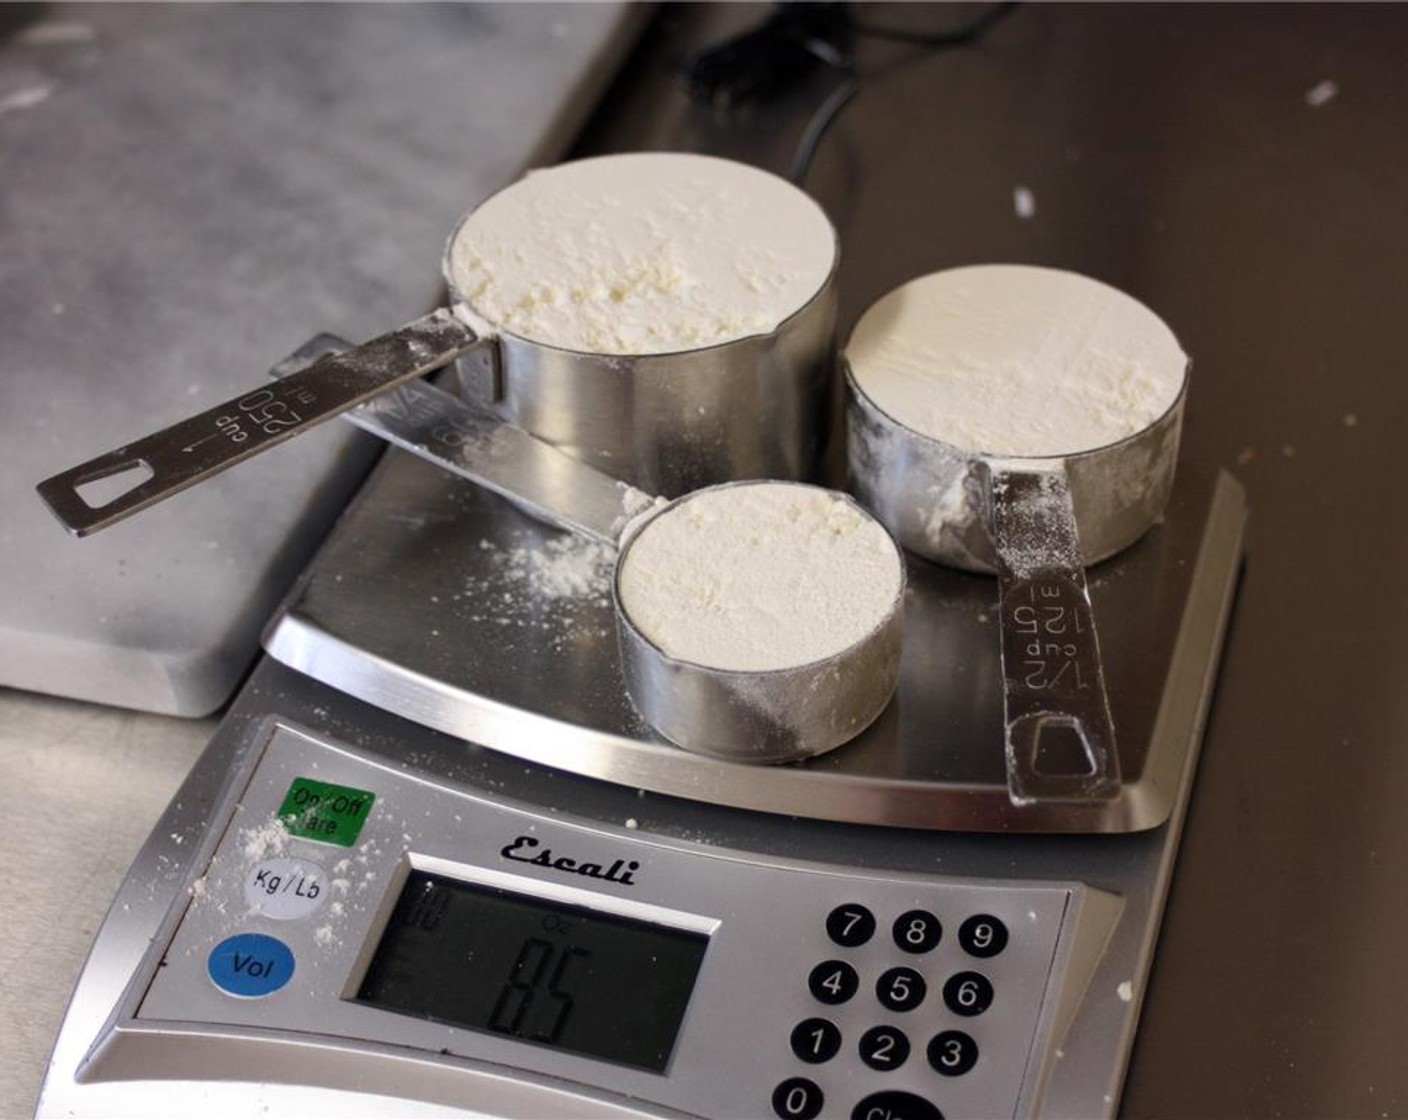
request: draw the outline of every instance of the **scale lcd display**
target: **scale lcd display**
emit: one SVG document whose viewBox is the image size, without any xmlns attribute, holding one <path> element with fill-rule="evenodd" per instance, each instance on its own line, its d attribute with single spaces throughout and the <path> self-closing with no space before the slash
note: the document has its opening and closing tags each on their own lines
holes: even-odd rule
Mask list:
<svg viewBox="0 0 1408 1120">
<path fill-rule="evenodd" d="M 409 875 L 354 1000 L 388 1010 L 655 1071 L 665 1070 L 709 939 L 704 935 L 418 871 Z"/>
</svg>

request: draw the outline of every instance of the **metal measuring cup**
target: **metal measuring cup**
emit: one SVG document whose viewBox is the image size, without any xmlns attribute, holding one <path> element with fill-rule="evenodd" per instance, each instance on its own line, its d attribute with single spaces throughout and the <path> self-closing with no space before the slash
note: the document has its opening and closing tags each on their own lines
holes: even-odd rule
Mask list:
<svg viewBox="0 0 1408 1120">
<path fill-rule="evenodd" d="M 614 477 L 670 497 L 722 481 L 746 478 L 804 479 L 815 475 L 829 429 L 826 410 L 835 346 L 837 236 L 822 211 L 809 197 L 779 178 L 726 160 L 700 155 L 644 153 L 586 160 L 532 175 L 464 216 L 447 244 L 442 270 L 457 300 L 469 310 L 471 323 L 480 321 L 474 291 L 463 290 L 475 279 L 456 268 L 456 257 L 473 247 L 478 229 L 492 226 L 501 196 L 526 191 L 543 178 L 559 176 L 565 195 L 611 190 L 602 180 L 656 174 L 681 182 L 718 178 L 718 192 L 745 191 L 777 200 L 826 266 L 811 277 L 813 284 L 772 329 L 747 333 L 730 341 L 666 351 L 584 353 L 515 333 L 514 324 L 499 323 L 492 341 L 461 356 L 456 363 L 464 396 Z M 590 222 L 589 212 L 576 215 L 579 222 Z"/>
<path fill-rule="evenodd" d="M 836 236 L 826 216 L 807 195 L 767 172 L 711 157 L 673 153 L 635 153 L 581 161 L 533 173 L 491 197 L 459 220 L 441 261 L 452 305 L 312 366 L 274 386 L 261 386 L 184 421 L 71 468 L 39 484 L 40 495 L 63 525 L 79 537 L 106 527 L 403 382 L 459 360 L 460 375 L 474 398 L 490 403 L 503 418 L 628 482 L 668 495 L 740 477 L 804 478 L 813 474 L 823 451 L 834 349 Z M 680 186 L 708 182 L 711 175 L 744 182 L 796 208 L 797 223 L 825 241 L 826 269 L 776 324 L 721 341 L 665 353 L 625 354 L 576 351 L 505 331 L 476 311 L 472 294 L 458 290 L 452 262 L 456 247 L 477 211 L 503 197 L 561 175 L 565 198 L 589 185 L 594 173 Z M 94 507 L 82 493 L 88 484 L 120 475 L 136 484 Z"/>
<path fill-rule="evenodd" d="M 1177 353 L 1176 391 L 1160 414 L 1123 438 L 1058 454 L 1016 456 L 985 452 L 922 433 L 891 416 L 862 386 L 852 346 L 868 316 L 893 314 L 883 305 L 904 291 L 897 289 L 866 310 L 844 352 L 849 486 L 907 550 L 931 560 L 965 570 L 997 574 L 1004 673 L 1004 744 L 1010 798 L 1018 805 L 1043 800 L 1106 800 L 1120 795 L 1120 766 L 1084 568 L 1129 546 L 1161 518 L 1171 492 L 1186 394 L 1187 360 L 1168 331 L 1170 356 Z M 1088 285 L 1092 300 L 1133 299 L 1075 274 L 1016 266 L 980 266 L 1035 281 L 1028 310 L 1041 303 L 1043 286 L 1072 283 Z M 920 278 L 911 285 L 940 284 L 971 270 L 959 269 Z"/>
<path fill-rule="evenodd" d="M 769 670 L 724 670 L 670 656 L 637 626 L 621 599 L 620 578 L 625 555 L 657 519 L 706 494 L 777 483 L 767 480 L 721 484 L 666 502 L 586 465 L 516 427 L 420 380 L 379 395 L 345 414 L 350 422 L 437 466 L 499 494 L 536 519 L 619 549 L 613 576 L 613 596 L 624 683 L 629 696 L 643 718 L 670 741 L 687 750 L 737 762 L 772 763 L 803 759 L 837 747 L 864 731 L 886 707 L 898 684 L 903 619 L 904 563 L 898 548 L 892 544 L 899 582 L 892 602 L 873 628 L 847 648 L 810 663 Z M 333 335 L 313 339 L 273 371 L 276 377 L 292 376 L 309 361 L 348 345 Z M 868 520 L 872 518 L 849 495 L 825 491 Z"/>
<path fill-rule="evenodd" d="M 887 706 L 898 684 L 903 624 L 904 564 L 898 548 L 893 549 L 897 580 L 895 593 L 872 627 L 843 649 L 804 663 L 769 669 L 720 668 L 669 654 L 634 618 L 622 584 L 633 550 L 645 547 L 652 533 L 662 531 L 670 518 L 684 516 L 691 504 L 751 487 L 779 485 L 816 490 L 799 483 L 752 481 L 724 484 L 691 493 L 661 508 L 623 544 L 613 576 L 613 598 L 627 691 L 639 713 L 667 739 L 694 752 L 737 762 L 768 763 L 795 761 L 834 749 L 863 732 Z M 834 500 L 843 501 L 867 521 L 873 520 L 849 495 L 823 490 Z"/>
</svg>

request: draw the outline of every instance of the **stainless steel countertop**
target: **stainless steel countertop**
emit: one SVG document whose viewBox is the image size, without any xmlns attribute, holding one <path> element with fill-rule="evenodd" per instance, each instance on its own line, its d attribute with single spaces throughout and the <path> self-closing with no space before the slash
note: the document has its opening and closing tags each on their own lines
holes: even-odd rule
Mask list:
<svg viewBox="0 0 1408 1120">
<path fill-rule="evenodd" d="M 1396 1116 L 1408 1112 L 1408 969 L 1402 953 L 1408 842 L 1398 758 L 1408 758 L 1408 523 L 1397 434 L 1408 428 L 1408 322 L 1399 293 L 1408 246 L 1408 88 L 1401 79 L 1408 6 L 1029 6 L 1018 9 L 978 47 L 937 53 L 864 39 L 858 46 L 862 89 L 822 143 L 807 184 L 841 230 L 842 330 L 878 295 L 916 274 L 960 263 L 1009 259 L 1082 270 L 1131 291 L 1168 319 L 1195 360 L 1183 454 L 1203 467 L 1229 466 L 1247 487 L 1253 522 L 1249 556 L 1122 1108 L 1126 1116 Z M 210 727 L 0 692 L 1 886 L 12 907 L 0 934 L 0 1116 L 26 1112 L 88 939 L 140 838 L 204 740 Z M 667 6 L 582 143 L 583 152 L 658 146 L 717 152 L 784 172 L 805 123 L 836 80 L 821 74 L 775 105 L 730 117 L 688 104 L 672 69 L 683 51 L 750 23 L 757 7 Z M 867 22 L 928 28 L 952 26 L 975 13 L 946 6 L 865 5 Z M 1013 201 L 1016 188 L 1030 190 L 1036 213 L 1023 219 Z"/>
<path fill-rule="evenodd" d="M 5 799 L 0 818 L 0 894 L 6 911 L 0 926 L 0 1118 L 30 1115 L 69 995 L 95 933 L 132 859 L 215 728 L 215 719 L 181 720 L 0 689 L 0 789 Z"/>
</svg>

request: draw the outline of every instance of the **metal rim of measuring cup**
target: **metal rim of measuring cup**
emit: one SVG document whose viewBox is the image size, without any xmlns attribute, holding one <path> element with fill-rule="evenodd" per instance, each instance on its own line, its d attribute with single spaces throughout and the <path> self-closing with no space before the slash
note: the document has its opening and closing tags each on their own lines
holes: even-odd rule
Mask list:
<svg viewBox="0 0 1408 1120">
<path fill-rule="evenodd" d="M 1192 362 L 1185 363 L 1179 390 L 1168 408 L 1144 429 L 1100 447 L 1054 456 L 1001 455 L 965 449 L 912 429 L 881 408 L 861 388 L 843 351 L 840 360 L 845 384 L 848 487 L 910 553 L 948 566 L 990 575 L 996 572 L 997 558 L 991 527 L 991 467 L 998 462 L 1034 472 L 1063 471 L 1068 479 L 1084 567 L 1092 566 L 1132 545 L 1161 518 L 1171 495 Z"/>
<path fill-rule="evenodd" d="M 486 327 L 488 320 L 479 314 L 455 283 L 452 265 L 454 247 L 465 224 L 489 202 L 523 182 L 521 178 L 488 196 L 459 216 L 445 242 L 441 257 L 441 273 L 454 307 L 469 312 L 459 317 L 478 332 L 484 331 L 483 342 L 487 344 L 494 337 L 502 337 L 570 357 L 634 363 L 649 359 L 677 361 L 683 357 L 724 349 L 746 342 L 773 338 L 792 322 L 806 314 L 835 284 L 840 259 L 839 236 L 830 220 L 826 219 L 832 238 L 832 258 L 827 273 L 812 295 L 771 329 L 701 346 L 669 351 L 654 351 L 647 354 L 608 354 L 580 350 L 530 338 L 497 325 Z"/>
<path fill-rule="evenodd" d="M 671 657 L 637 627 L 621 600 L 620 578 L 631 549 L 654 520 L 695 497 L 716 490 L 773 483 L 778 480 L 751 480 L 719 484 L 676 499 L 645 516 L 622 543 L 611 584 L 623 672 L 628 695 L 642 717 L 669 741 L 690 752 L 741 763 L 774 763 L 795 761 L 830 751 L 853 739 L 871 725 L 889 703 L 898 685 L 906 578 L 903 556 L 896 544 L 895 552 L 900 574 L 898 589 L 889 609 L 872 630 L 844 650 L 805 665 L 769 670 L 724 670 Z M 803 483 L 788 483 L 821 491 L 847 502 L 864 516 L 872 516 L 849 494 Z"/>
</svg>

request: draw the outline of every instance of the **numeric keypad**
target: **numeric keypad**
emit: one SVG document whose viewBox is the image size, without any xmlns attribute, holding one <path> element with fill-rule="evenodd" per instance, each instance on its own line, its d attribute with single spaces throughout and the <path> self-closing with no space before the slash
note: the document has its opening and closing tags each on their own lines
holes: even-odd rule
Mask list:
<svg viewBox="0 0 1408 1120">
<path fill-rule="evenodd" d="M 971 1029 L 957 1029 L 960 1021 L 976 1021 L 1001 997 L 989 975 L 971 968 L 953 967 L 965 957 L 978 961 L 991 960 L 1006 951 L 1011 935 L 1005 922 L 988 912 L 951 916 L 957 923 L 951 946 L 940 951 L 945 939 L 944 918 L 919 906 L 879 917 L 869 906 L 853 902 L 837 905 L 824 917 L 825 938 L 842 953 L 813 965 L 805 977 L 808 994 L 820 1006 L 846 1009 L 843 1018 L 813 1016 L 796 1023 L 789 1040 L 793 1055 L 810 1066 L 858 1060 L 881 1090 L 884 1075 L 905 1066 L 917 1044 L 938 1092 L 945 1079 L 964 1077 L 980 1065 L 980 1047 Z M 821 1087 L 804 1076 L 780 1081 L 772 1097 L 773 1112 L 784 1120 L 810 1120 L 821 1113 L 824 1097 Z M 936 1105 L 906 1090 L 872 1091 L 860 1101 L 905 1100 L 904 1114 L 939 1116 Z M 895 1023 L 876 1021 L 885 1013 L 906 1017 L 927 1004 L 925 1015 Z M 909 1027 L 921 1024 L 925 1035 L 912 1042 Z M 888 927 L 889 940 L 875 941 L 877 930 Z M 857 996 L 868 987 L 873 989 L 874 1003 Z M 851 1102 L 835 1102 L 843 1113 Z"/>
</svg>

